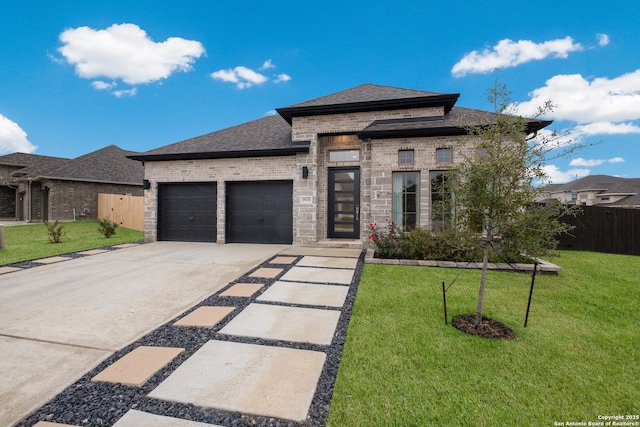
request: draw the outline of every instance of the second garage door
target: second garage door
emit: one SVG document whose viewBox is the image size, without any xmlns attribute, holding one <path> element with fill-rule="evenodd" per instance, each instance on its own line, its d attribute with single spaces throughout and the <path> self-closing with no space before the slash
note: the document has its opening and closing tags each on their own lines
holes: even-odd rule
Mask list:
<svg viewBox="0 0 640 427">
<path fill-rule="evenodd" d="M 236 182 L 227 184 L 226 195 L 226 241 L 236 243 L 258 243 L 291 244 L 293 240 L 293 181 L 259 181 L 257 182 Z"/>
</svg>

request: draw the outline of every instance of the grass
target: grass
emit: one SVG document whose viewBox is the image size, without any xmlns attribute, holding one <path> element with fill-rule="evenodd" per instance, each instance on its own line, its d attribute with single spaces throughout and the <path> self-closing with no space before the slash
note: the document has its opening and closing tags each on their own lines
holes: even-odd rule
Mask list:
<svg viewBox="0 0 640 427">
<path fill-rule="evenodd" d="M 61 243 L 54 244 L 49 242 L 47 229 L 45 224 L 35 224 L 5 227 L 5 249 L 0 250 L 0 266 L 25 261 L 85 250 L 131 242 L 141 241 L 144 237 L 142 232 L 120 227 L 116 228 L 116 235 L 110 238 L 106 238 L 98 231 L 99 227 L 97 221 L 74 222 L 62 223 L 66 234 Z"/>
<path fill-rule="evenodd" d="M 527 329 L 523 327 L 531 276 L 522 273 L 490 272 L 488 277 L 484 314 L 513 328 L 517 334 L 516 340 L 491 340 L 467 335 L 444 323 L 441 283 L 457 280 L 447 292 L 449 321 L 456 314 L 475 313 L 479 275 L 477 271 L 390 265 L 366 265 L 362 275 L 336 383 L 327 426 L 494 426 L 501 425 L 544 426 L 567 421 L 598 421 L 598 415 L 640 414 L 640 257 L 564 251 L 551 261 L 564 267 L 559 276 L 537 276 Z"/>
</svg>

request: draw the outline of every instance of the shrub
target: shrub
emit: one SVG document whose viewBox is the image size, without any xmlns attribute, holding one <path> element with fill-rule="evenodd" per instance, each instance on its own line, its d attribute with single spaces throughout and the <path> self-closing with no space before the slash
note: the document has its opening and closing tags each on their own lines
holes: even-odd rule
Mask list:
<svg viewBox="0 0 640 427">
<path fill-rule="evenodd" d="M 100 227 L 98 231 L 100 231 L 100 232 L 104 237 L 109 238 L 115 235 L 116 233 L 116 229 L 118 226 L 118 224 L 112 221 L 107 217 L 104 218 L 98 221 Z"/>
<path fill-rule="evenodd" d="M 424 259 L 441 260 L 462 262 L 467 261 L 480 261 L 482 258 L 482 250 L 479 244 L 477 236 L 464 231 L 450 230 L 434 233 L 428 230 L 418 228 L 406 234 L 403 240 L 403 258 L 426 260 Z"/>
<path fill-rule="evenodd" d="M 393 221 L 387 221 L 387 225 L 384 227 L 380 227 L 376 222 L 369 225 L 370 233 L 369 239 L 374 244 L 376 255 L 380 258 L 398 258 L 402 256 L 402 248 L 403 234 L 399 227 L 397 227 Z"/>
<path fill-rule="evenodd" d="M 49 241 L 52 243 L 61 243 L 63 237 L 67 234 L 64 230 L 64 226 L 56 220 L 54 223 L 45 222 L 47 230 Z"/>
</svg>

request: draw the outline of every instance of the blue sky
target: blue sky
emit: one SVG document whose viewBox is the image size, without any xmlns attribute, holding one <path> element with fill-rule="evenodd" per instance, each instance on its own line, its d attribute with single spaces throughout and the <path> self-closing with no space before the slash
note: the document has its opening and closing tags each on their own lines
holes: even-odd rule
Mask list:
<svg viewBox="0 0 640 427">
<path fill-rule="evenodd" d="M 83 1 L 27 0 L 6 2 L 0 8 L 0 155 L 16 151 L 73 158 L 112 144 L 131 151 L 145 151 L 272 114 L 272 110 L 366 83 L 462 95 L 456 105 L 492 111 L 484 94 L 497 78 L 512 91 L 512 98 L 524 114 L 547 98 L 559 106 L 549 117 L 556 131 L 571 130 L 574 140 L 599 144 L 548 164 L 548 173 L 556 184 L 590 174 L 640 177 L 640 10 L 634 0 L 605 3 L 587 0 L 579 2 L 547 1 L 528 2 L 478 1 L 433 2 L 421 1 L 336 1 L 308 2 L 281 0 L 276 2 L 152 1 Z"/>
</svg>

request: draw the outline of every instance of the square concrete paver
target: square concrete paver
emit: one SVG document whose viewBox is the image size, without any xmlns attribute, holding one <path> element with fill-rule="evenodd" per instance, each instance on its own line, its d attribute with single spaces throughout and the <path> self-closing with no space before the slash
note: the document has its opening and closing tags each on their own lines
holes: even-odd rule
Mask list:
<svg viewBox="0 0 640 427">
<path fill-rule="evenodd" d="M 220 330 L 222 334 L 277 340 L 310 343 L 321 345 L 330 345 L 340 316 L 340 311 L 308 308 L 288 307 L 252 303 Z"/>
<path fill-rule="evenodd" d="M 237 283 L 231 287 L 220 294 L 220 296 L 225 297 L 250 297 L 261 289 L 265 284 L 249 283 Z"/>
<path fill-rule="evenodd" d="M 47 258 L 39 259 L 34 260 L 35 263 L 44 264 L 51 264 L 59 262 L 66 261 L 72 259 L 68 257 L 56 256 L 55 257 L 51 257 Z"/>
<path fill-rule="evenodd" d="M 148 395 L 152 398 L 181 402 L 198 406 L 299 421 L 305 421 L 326 357 L 325 353 L 313 351 L 211 340 L 206 343 L 179 367 L 164 381 Z"/>
<path fill-rule="evenodd" d="M 222 427 L 215 425 L 202 423 L 194 421 L 165 416 L 162 416 L 131 409 L 112 426 L 115 427 L 140 427 L 144 426 L 161 427 Z"/>
<path fill-rule="evenodd" d="M 53 422 L 43 421 L 39 421 L 32 427 L 77 427 L 75 426 L 66 424 L 62 424 Z"/>
<path fill-rule="evenodd" d="M 279 253 L 280 255 L 317 256 L 340 257 L 348 257 L 357 258 L 361 255 L 362 251 L 361 249 L 333 248 L 311 247 L 292 247 L 284 250 Z"/>
<path fill-rule="evenodd" d="M 313 284 L 278 281 L 256 299 L 259 301 L 265 301 L 289 303 L 293 304 L 338 307 L 342 307 L 346 298 L 349 288 L 345 286 L 337 285 Z"/>
<path fill-rule="evenodd" d="M 329 283 L 349 285 L 354 275 L 354 271 L 349 269 L 335 269 L 327 268 L 305 267 L 300 267 L 294 266 L 279 279 L 286 281 L 288 281 L 319 283 Z"/>
<path fill-rule="evenodd" d="M 291 257 L 279 256 L 268 262 L 271 264 L 292 264 L 298 258 L 296 257 Z"/>
<path fill-rule="evenodd" d="M 3 274 L 12 272 L 22 270 L 22 268 L 14 267 L 0 267 L 0 274 Z"/>
<path fill-rule="evenodd" d="M 181 348 L 157 347 L 140 346 L 130 352 L 92 378 L 92 381 L 99 381 L 126 384 L 136 386 L 140 386 L 166 365 L 185 349 Z"/>
<path fill-rule="evenodd" d="M 217 306 L 203 306 L 196 309 L 173 324 L 175 326 L 191 326 L 212 328 L 235 309 L 235 307 Z"/>
<path fill-rule="evenodd" d="M 259 268 L 249 276 L 251 277 L 262 278 L 274 278 L 284 270 L 281 268 Z"/>
<path fill-rule="evenodd" d="M 315 267 L 342 268 L 348 268 L 353 269 L 357 266 L 358 260 L 357 258 L 345 258 L 327 257 L 309 256 L 305 256 L 296 266 Z"/>
<path fill-rule="evenodd" d="M 101 249 L 92 249 L 94 250 L 89 250 L 81 252 L 78 253 L 81 255 L 94 255 L 110 252 L 109 250 Z"/>
</svg>

